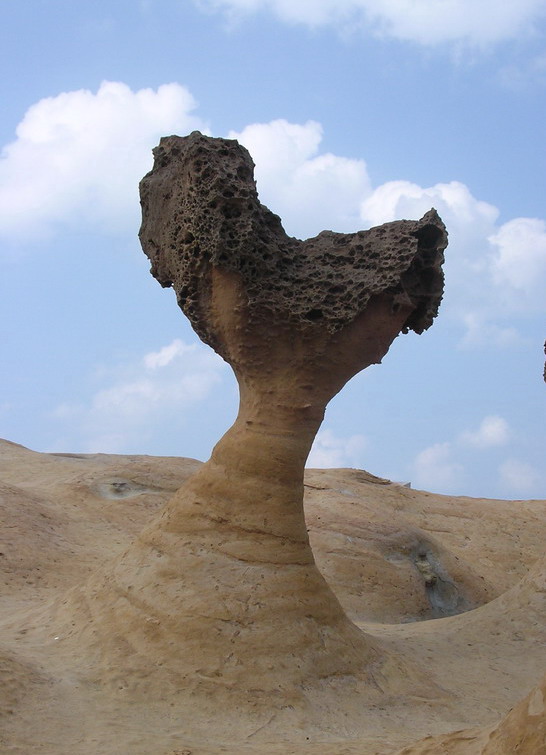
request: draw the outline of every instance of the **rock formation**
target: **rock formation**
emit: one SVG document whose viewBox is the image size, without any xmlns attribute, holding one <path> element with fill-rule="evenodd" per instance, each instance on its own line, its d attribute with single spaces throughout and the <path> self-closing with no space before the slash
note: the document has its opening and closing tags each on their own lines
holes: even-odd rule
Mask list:
<svg viewBox="0 0 546 755">
<path fill-rule="evenodd" d="M 136 635 L 131 646 L 144 649 L 164 635 L 167 627 L 176 628 L 180 674 L 195 682 L 249 689 L 284 690 L 288 698 L 303 686 L 380 669 L 381 654 L 348 619 L 314 564 L 303 514 L 303 468 L 328 401 L 360 370 L 381 360 L 400 331 L 428 329 L 437 311 L 443 291 L 442 261 L 448 235 L 435 210 L 430 211 L 419 221 L 399 221 L 363 232 L 345 235 L 326 231 L 304 242 L 286 236 L 279 218 L 258 202 L 250 154 L 235 141 L 212 139 L 195 132 L 190 137 L 165 137 L 154 151 L 154 168 L 140 183 L 143 220 L 139 238 L 160 284 L 174 287 L 179 303 L 199 335 L 233 367 L 240 389 L 240 408 L 236 422 L 216 446 L 208 463 L 172 498 L 161 518 L 144 533 L 110 576 L 124 600 L 124 616 L 135 616 Z M 158 623 L 143 633 L 136 617 L 144 612 Z"/>
<path fill-rule="evenodd" d="M 242 392 L 239 416 L 205 465 L 184 459 L 36 453 L 0 440 L 0 519 L 5 519 L 1 548 L 0 693 L 0 751 L 74 755 L 102 752 L 279 755 L 404 754 L 501 755 L 546 752 L 545 665 L 545 501 L 500 501 L 442 496 L 409 489 L 358 470 L 307 470 L 306 478 L 307 527 L 302 512 L 303 465 L 326 404 L 352 374 L 382 357 L 399 330 L 428 328 L 436 312 L 442 289 L 441 264 L 446 231 L 435 213 L 346 236 L 325 232 L 305 242 L 286 237 L 278 219 L 258 203 L 249 155 L 235 143 L 194 134 L 184 139 L 169 137 L 158 147 L 154 169 L 144 180 L 142 241 L 159 281 L 173 287 L 198 333 L 232 364 Z M 327 583 L 318 572 L 308 543 L 307 528 Z"/>
<path fill-rule="evenodd" d="M 442 254 L 447 244 L 446 230 L 434 209 L 418 221 L 399 221 L 354 234 L 342 234 L 325 231 L 305 242 L 286 236 L 279 218 L 259 203 L 253 176 L 253 164 L 249 153 L 234 140 L 212 139 L 195 132 L 187 137 L 164 137 L 154 152 L 154 168 L 140 183 L 143 218 L 140 237 L 143 248 L 152 263 L 151 272 L 163 286 L 174 286 L 180 305 L 199 335 L 237 369 L 236 355 L 229 346 L 244 347 L 244 337 L 215 312 L 215 300 L 222 288 L 238 288 L 222 280 L 232 272 L 240 283 L 245 304 L 244 322 L 258 331 L 260 319 L 267 338 L 272 316 L 295 333 L 318 335 L 340 331 L 364 313 L 373 297 L 388 298 L 388 308 L 400 323 L 390 327 L 395 333 L 378 348 L 383 355 L 400 328 L 421 333 L 433 323 L 443 293 Z M 368 365 L 377 355 L 370 354 L 356 370 Z"/>
<path fill-rule="evenodd" d="M 359 721 L 361 700 L 408 691 L 424 700 L 437 694 L 422 673 L 355 627 L 315 566 L 303 513 L 303 478 L 305 462 L 329 401 L 354 374 L 373 363 L 379 363 L 400 330 L 421 332 L 431 325 L 443 293 L 442 261 L 448 234 L 434 209 L 418 221 L 401 221 L 347 235 L 326 231 L 304 242 L 286 236 L 279 219 L 258 201 L 250 154 L 235 141 L 208 138 L 196 132 L 187 137 L 165 137 L 155 151 L 154 169 L 141 181 L 143 217 L 140 240 L 160 284 L 174 287 L 180 304 L 199 336 L 232 365 L 240 388 L 240 409 L 235 423 L 215 447 L 210 460 L 177 491 L 158 518 L 115 560 L 75 590 L 40 622 L 74 648 L 74 663 L 88 681 L 157 700 L 168 700 L 207 728 L 207 721 L 223 715 L 243 733 L 276 722 L 282 731 L 311 720 L 325 732 L 339 732 L 349 725 L 338 716 L 337 705 L 342 696 Z"/>
<path fill-rule="evenodd" d="M 175 289 L 178 301 L 197 333 L 233 367 L 241 391 L 238 419 L 214 449 L 210 460 L 171 500 L 159 521 L 144 533 L 111 576 L 127 602 L 123 611 L 157 618 L 156 636 L 163 635 L 166 623 L 177 627 L 181 673 L 189 678 L 249 689 L 288 689 L 288 698 L 297 685 L 369 671 L 379 654 L 347 618 L 314 564 L 303 515 L 303 467 L 328 403 L 352 375 L 371 364 L 380 362 L 400 330 L 422 332 L 435 317 L 443 290 L 442 261 L 447 238 L 443 224 L 433 209 L 419 221 L 402 221 L 348 235 L 325 232 L 304 242 L 286 236 L 279 218 L 258 202 L 250 154 L 235 141 L 212 139 L 195 132 L 188 137 L 165 137 L 154 152 L 154 168 L 140 183 L 143 218 L 140 239 L 158 282 Z M 139 629 L 133 647 L 155 641 Z"/>
<path fill-rule="evenodd" d="M 306 520 L 316 562 L 349 616 L 362 630 L 363 647 L 369 658 L 370 644 L 385 663 L 373 665 L 367 676 L 354 674 L 318 680 L 311 674 L 304 686 L 270 686 L 269 669 L 244 699 L 241 679 L 230 687 L 225 676 L 205 679 L 202 658 L 196 658 L 193 675 L 181 676 L 187 614 L 183 581 L 189 563 L 183 549 L 161 556 L 165 570 L 161 574 L 137 537 L 202 464 L 180 458 L 38 453 L 0 439 L 0 752 L 53 755 L 120 755 L 172 755 L 190 752 L 194 755 L 392 755 L 397 752 L 463 755 L 523 753 L 530 755 L 546 750 L 542 700 L 546 627 L 545 501 L 499 501 L 436 495 L 381 480 L 361 470 L 305 470 Z M 465 612 L 430 622 L 425 581 L 414 560 L 424 549 L 437 573 L 451 581 L 466 599 Z M 178 580 L 179 595 L 154 613 L 149 589 L 136 593 L 129 604 L 118 577 L 112 579 L 111 559 L 116 557 L 116 575 L 124 566 L 120 553 L 141 550 L 133 590 L 141 588 L 148 570 L 165 582 Z M 382 694 L 371 680 L 392 691 L 410 664 L 418 669 L 398 695 Z M 206 592 L 208 573 L 191 581 Z M 238 636 L 247 648 L 251 630 Z M 227 605 L 217 598 L 218 612 Z M 244 652 L 233 643 L 230 652 Z"/>
</svg>

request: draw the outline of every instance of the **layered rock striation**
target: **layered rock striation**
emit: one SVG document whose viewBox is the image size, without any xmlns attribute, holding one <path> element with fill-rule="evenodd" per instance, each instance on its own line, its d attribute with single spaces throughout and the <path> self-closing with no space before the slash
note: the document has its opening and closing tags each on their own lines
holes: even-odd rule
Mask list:
<svg viewBox="0 0 546 755">
<path fill-rule="evenodd" d="M 141 181 L 143 217 L 140 239 L 159 283 L 175 288 L 179 303 L 200 337 L 232 365 L 240 388 L 240 411 L 234 424 L 216 446 L 210 458 L 172 498 L 162 513 L 118 559 L 96 574 L 58 609 L 71 625 L 64 636 L 87 648 L 88 677 L 119 689 L 142 690 L 144 695 L 174 696 L 187 713 L 204 722 L 222 712 L 241 727 L 276 726 L 304 731 L 310 720 L 324 732 L 337 733 L 354 717 L 361 727 L 361 701 L 409 690 L 423 699 L 438 694 L 421 673 L 361 632 L 347 617 L 314 563 L 303 512 L 303 476 L 305 462 L 329 401 L 354 373 L 381 360 L 400 331 L 429 328 L 441 301 L 443 251 L 448 241 L 444 225 L 433 209 L 418 221 L 400 221 L 347 236 L 327 231 L 305 242 L 286 236 L 279 218 L 259 203 L 249 153 L 235 141 L 208 138 L 196 132 L 187 137 L 165 137 L 155 151 L 154 169 Z M 343 722 L 336 708 L 346 698 Z"/>
</svg>

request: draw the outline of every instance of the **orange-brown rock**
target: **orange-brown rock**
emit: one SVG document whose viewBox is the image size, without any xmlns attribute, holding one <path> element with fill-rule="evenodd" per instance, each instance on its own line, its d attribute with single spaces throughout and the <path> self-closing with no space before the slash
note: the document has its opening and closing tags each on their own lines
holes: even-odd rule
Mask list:
<svg viewBox="0 0 546 755">
<path fill-rule="evenodd" d="M 386 656 L 350 622 L 314 564 L 303 513 L 303 474 L 305 462 L 328 402 L 356 372 L 381 360 L 399 331 L 427 329 L 436 313 L 443 289 L 442 261 L 447 238 L 444 226 L 433 209 L 420 221 L 402 221 L 348 236 L 326 232 L 303 243 L 286 235 L 278 217 L 258 202 L 249 153 L 235 141 L 208 138 L 196 132 L 187 137 L 168 137 L 155 150 L 154 168 L 141 182 L 143 217 L 140 239 L 160 283 L 174 286 L 179 303 L 199 335 L 231 364 L 240 386 L 240 410 L 234 425 L 215 447 L 210 460 L 173 497 L 158 520 L 143 533 L 114 567 L 87 586 L 87 599 L 107 626 L 117 628 L 107 657 L 110 664 L 123 643 L 123 675 L 147 673 L 150 657 L 168 665 L 174 681 L 202 691 L 221 685 L 243 695 L 245 704 L 276 692 L 275 709 L 283 709 L 327 684 L 342 684 L 354 694 L 357 677 L 380 686 Z"/>
<path fill-rule="evenodd" d="M 210 721 L 227 721 L 241 733 L 269 726 L 279 732 L 302 731 L 311 724 L 328 736 L 363 727 L 361 704 L 408 694 L 428 701 L 442 695 L 421 670 L 355 627 L 315 565 L 303 512 L 304 465 L 328 402 L 356 372 L 382 360 L 395 336 L 410 329 L 420 333 L 431 324 L 441 300 L 443 251 L 448 241 L 444 225 L 433 209 L 419 221 L 401 221 L 354 234 L 323 233 L 304 243 L 286 236 L 278 218 L 258 202 L 249 154 L 235 142 L 193 134 L 186 138 L 168 137 L 155 151 L 155 167 L 141 182 L 143 221 L 140 237 L 159 283 L 175 288 L 178 301 L 198 334 L 232 366 L 240 388 L 240 409 L 235 423 L 215 447 L 210 460 L 177 491 L 160 514 L 113 563 L 106 565 L 39 618 L 42 630 L 63 638 L 63 652 L 73 656 L 74 670 L 84 684 L 105 686 L 155 704 L 171 704 L 205 733 Z"/>
<path fill-rule="evenodd" d="M 258 202 L 249 154 L 235 142 L 193 134 L 186 138 L 166 137 L 155 151 L 155 167 L 141 182 L 143 221 L 140 237 L 158 281 L 175 288 L 180 305 L 201 337 L 233 366 L 240 387 L 240 408 L 236 422 L 216 446 L 209 461 L 173 497 L 161 515 L 109 571 L 88 583 L 86 599 L 95 618 L 114 630 L 106 663 L 120 658 L 124 676 L 146 674 L 152 657 L 157 667 L 168 663 L 172 683 L 205 692 L 220 685 L 254 703 L 276 691 L 279 711 L 328 684 L 342 683 L 354 695 L 357 677 L 380 687 L 386 656 L 350 622 L 314 564 L 303 513 L 303 474 L 305 462 L 328 402 L 356 372 L 382 359 L 398 332 L 412 328 L 419 332 L 431 324 L 441 298 L 443 250 L 447 242 L 445 228 L 433 209 L 420 221 L 402 221 L 348 236 L 326 232 L 304 243 L 287 237 L 278 218 Z"/>
<path fill-rule="evenodd" d="M 125 552 L 141 529 L 154 521 L 165 504 L 201 465 L 195 461 L 176 458 L 37 453 L 5 441 L 0 445 L 0 753 L 57 755 L 151 755 L 373 755 L 391 755 L 417 741 L 431 749 L 433 744 L 459 741 L 467 746 L 464 755 L 478 755 L 509 710 L 525 711 L 519 704 L 542 679 L 545 666 L 546 620 L 544 542 L 546 535 L 546 501 L 500 501 L 442 496 L 397 485 L 359 470 L 306 470 L 305 483 L 306 519 L 317 565 L 345 609 L 386 660 L 378 682 L 398 695 L 366 690 L 366 682 L 350 676 L 323 682 L 321 691 L 308 687 L 284 709 L 279 707 L 280 690 L 272 689 L 268 700 L 260 685 L 245 704 L 239 689 L 218 682 L 206 693 L 176 675 L 175 633 L 170 634 L 172 664 L 156 665 L 169 646 L 148 644 L 148 668 L 125 676 L 119 622 L 109 625 L 100 605 L 82 585 L 102 567 Z M 438 608 L 414 559 L 425 552 L 433 569 L 465 600 L 454 616 L 452 603 L 442 619 L 428 620 Z M 540 743 L 539 695 L 529 697 L 530 717 L 509 717 L 531 744 Z M 400 669 L 420 669 L 401 686 Z M 128 638 L 135 634 L 135 624 L 128 613 Z M 140 623 L 154 626 L 144 611 Z"/>
</svg>

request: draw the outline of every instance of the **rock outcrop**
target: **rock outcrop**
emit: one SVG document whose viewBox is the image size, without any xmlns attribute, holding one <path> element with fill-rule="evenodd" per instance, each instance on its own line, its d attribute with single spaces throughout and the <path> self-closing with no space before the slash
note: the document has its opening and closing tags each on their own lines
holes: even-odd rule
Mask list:
<svg viewBox="0 0 546 755">
<path fill-rule="evenodd" d="M 0 517 L 6 519 L 0 556 L 3 613 L 0 625 L 0 751 L 82 755 L 99 752 L 282 755 L 382 754 L 529 755 L 546 751 L 546 685 L 542 676 L 545 635 L 544 502 L 459 499 L 412 490 L 357 470 L 307 470 L 307 526 L 302 514 L 303 465 L 327 402 L 352 374 L 382 357 L 399 331 L 430 326 L 441 296 L 441 262 L 446 233 L 436 213 L 347 236 L 326 232 L 304 243 L 285 236 L 279 220 L 258 203 L 247 153 L 235 143 L 195 135 L 161 141 L 153 171 L 144 179 L 142 240 L 161 283 L 172 285 L 199 334 L 232 364 L 242 392 L 239 416 L 204 466 L 190 460 L 71 454 L 40 454 L 0 441 Z M 317 570 L 308 542 L 307 527 L 327 580 L 358 627 L 352 623 Z"/>
<path fill-rule="evenodd" d="M 212 621 L 208 631 L 199 630 L 200 654 L 209 636 L 208 659 L 218 656 L 218 635 L 228 635 L 238 664 L 248 667 L 247 657 L 263 681 L 259 658 L 275 665 L 275 685 L 351 673 L 368 665 L 376 655 L 350 623 L 314 565 L 302 510 L 304 464 L 328 402 L 357 371 L 380 361 L 399 332 L 412 329 L 419 333 L 428 328 L 437 312 L 443 289 L 442 262 L 448 234 L 434 209 L 418 221 L 399 221 L 354 234 L 323 233 L 304 242 L 286 236 L 279 218 L 258 202 L 250 154 L 235 141 L 208 138 L 195 131 L 189 137 L 165 137 L 154 151 L 154 168 L 140 183 L 143 220 L 139 238 L 160 284 L 175 288 L 178 302 L 202 340 L 211 345 L 234 369 L 240 388 L 240 412 L 234 425 L 217 445 L 210 460 L 170 502 L 162 520 L 146 534 L 148 546 L 170 554 L 175 546 L 174 537 L 185 544 L 193 575 L 205 569 L 210 577 L 209 588 L 192 595 L 193 612 Z M 211 673 L 222 676 L 228 672 L 219 660 L 211 665 Z M 251 635 L 253 645 L 239 654 Z"/>
<path fill-rule="evenodd" d="M 257 755 L 391 755 L 405 747 L 412 753 L 479 755 L 489 743 L 495 754 L 543 752 L 544 721 L 541 704 L 546 622 L 544 540 L 546 536 L 546 501 L 501 501 L 443 496 L 388 483 L 360 470 L 306 470 L 306 520 L 317 564 L 349 616 L 363 631 L 364 649 L 369 655 L 372 636 L 379 663 L 364 674 L 318 680 L 312 674 L 299 690 L 290 677 L 267 695 L 270 671 L 262 665 L 264 676 L 244 698 L 240 682 L 229 687 L 225 677 L 203 678 L 207 668 L 198 656 L 193 674 L 181 675 L 189 608 L 185 603 L 186 578 L 206 592 L 210 571 L 196 576 L 183 573 L 190 563 L 183 547 L 161 557 L 165 568 L 160 574 L 135 536 L 157 517 L 170 498 L 202 464 L 179 458 L 38 453 L 0 440 L 0 607 L 0 752 L 53 755 L 132 754 Z M 433 567 L 452 580 L 461 594 L 479 608 L 428 622 L 426 585 L 414 559 L 424 545 Z M 127 598 L 118 579 L 108 581 L 112 557 L 142 548 L 140 568 L 130 593 L 141 588 L 147 571 L 172 586 L 172 605 L 156 600 L 161 610 L 152 612 L 149 588 Z M 398 685 L 403 694 L 388 696 L 369 684 L 373 679 L 390 691 Z M 399 680 L 410 665 L 421 673 L 412 673 L 404 690 Z M 248 648 L 252 629 L 241 628 L 241 643 Z M 218 615 L 227 609 L 223 595 L 216 600 Z M 211 552 L 211 572 L 222 564 Z"/>
<path fill-rule="evenodd" d="M 423 673 L 367 636 L 350 621 L 314 563 L 303 513 L 303 468 L 328 402 L 355 373 L 381 360 L 400 331 L 422 332 L 434 319 L 443 291 L 442 261 L 448 235 L 434 209 L 418 221 L 401 221 L 346 236 L 326 231 L 303 243 L 284 234 L 279 218 L 258 202 L 249 153 L 234 141 L 212 139 L 195 132 L 188 137 L 167 137 L 155 151 L 155 167 L 141 182 L 143 222 L 139 238 L 160 284 L 174 287 L 179 303 L 199 335 L 233 367 L 241 393 L 237 421 L 215 447 L 210 460 L 174 495 L 161 514 L 122 555 L 73 592 L 43 624 L 66 626 L 56 633 L 74 646 L 83 677 L 118 690 L 168 700 L 206 727 L 211 717 L 223 716 L 242 733 L 267 727 L 304 730 L 309 721 L 329 735 L 344 730 L 354 718 L 361 727 L 361 702 L 409 691 L 424 700 L 438 695 Z M 337 713 L 341 698 L 346 701 L 343 722 Z"/>
</svg>

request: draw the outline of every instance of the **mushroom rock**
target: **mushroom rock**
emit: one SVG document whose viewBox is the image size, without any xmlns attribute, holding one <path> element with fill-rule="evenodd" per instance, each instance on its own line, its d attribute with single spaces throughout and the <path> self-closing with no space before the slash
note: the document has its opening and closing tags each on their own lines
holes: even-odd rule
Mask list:
<svg viewBox="0 0 546 755">
<path fill-rule="evenodd" d="M 448 234 L 434 209 L 418 221 L 400 221 L 348 235 L 326 231 L 304 242 L 286 235 L 278 218 L 258 201 L 250 154 L 234 140 L 216 139 L 195 132 L 186 137 L 165 137 L 154 151 L 154 168 L 140 183 L 143 220 L 139 238 L 158 282 L 175 289 L 179 304 L 199 336 L 232 366 L 241 391 L 238 419 L 213 449 L 210 460 L 176 493 L 159 516 L 119 558 L 72 595 L 63 611 L 85 618 L 71 623 L 91 648 L 102 678 L 118 685 L 160 689 L 160 696 L 183 694 L 198 700 L 199 715 L 207 717 L 206 699 L 214 702 L 212 715 L 236 709 L 238 717 L 251 710 L 267 711 L 267 719 L 306 712 L 324 729 L 346 726 L 324 701 L 350 700 L 357 719 L 362 720 L 361 700 L 408 691 L 421 699 L 435 695 L 423 673 L 387 650 L 352 624 L 316 567 L 309 543 L 303 511 L 303 468 L 328 402 L 357 371 L 380 361 L 399 332 L 421 332 L 431 325 L 443 294 L 442 266 Z"/>
</svg>

